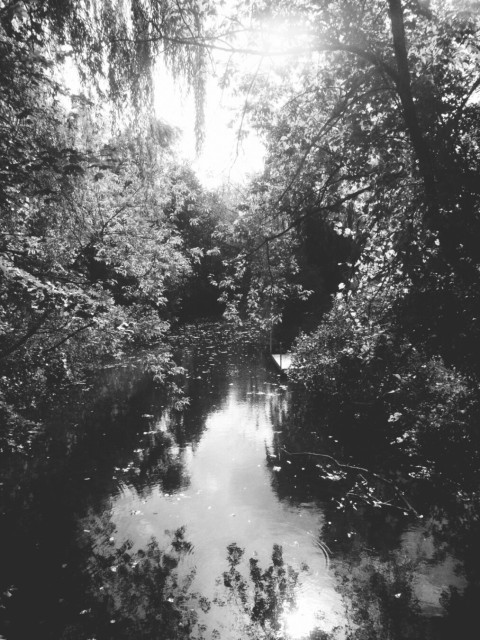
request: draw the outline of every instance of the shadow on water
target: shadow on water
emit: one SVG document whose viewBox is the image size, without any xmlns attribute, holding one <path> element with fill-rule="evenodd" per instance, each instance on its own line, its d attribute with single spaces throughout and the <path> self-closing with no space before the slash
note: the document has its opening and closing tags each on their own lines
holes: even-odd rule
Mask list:
<svg viewBox="0 0 480 640">
<path fill-rule="evenodd" d="M 349 436 L 347 428 L 331 430 L 315 409 L 298 411 L 284 380 L 268 367 L 262 354 L 244 337 L 191 327 L 176 341 L 177 361 L 185 368 L 184 391 L 190 403 L 180 412 L 135 363 L 104 372 L 88 388 L 52 401 L 45 430 L 33 433 L 26 451 L 1 456 L 0 567 L 0 634 L 9 640 L 39 637 L 43 639 L 222 638 L 400 639 L 468 637 L 468 625 L 475 621 L 479 591 L 478 516 L 420 475 L 405 482 L 411 467 L 389 457 L 388 464 L 399 470 L 393 487 L 383 480 L 384 467 L 376 465 L 377 477 L 368 472 L 374 463 L 372 449 L 361 445 L 362 438 Z"/>
</svg>

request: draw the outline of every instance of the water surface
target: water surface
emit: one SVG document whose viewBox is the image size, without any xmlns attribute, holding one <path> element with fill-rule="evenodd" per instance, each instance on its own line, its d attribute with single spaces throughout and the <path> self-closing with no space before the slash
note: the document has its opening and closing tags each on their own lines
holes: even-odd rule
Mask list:
<svg viewBox="0 0 480 640">
<path fill-rule="evenodd" d="M 438 534 L 448 523 L 424 509 L 414 517 L 395 504 L 377 509 L 358 504 L 344 508 L 350 491 L 336 471 L 295 448 L 297 427 L 291 409 L 292 395 L 285 380 L 273 369 L 260 349 L 236 344 L 213 328 L 206 332 L 191 329 L 179 340 L 177 357 L 186 370 L 185 392 L 190 404 L 181 411 L 174 409 L 168 397 L 134 366 L 116 367 L 97 379 L 93 388 L 51 404 L 49 428 L 32 438 L 24 453 L 4 455 L 2 469 L 1 561 L 2 621 L 0 632 L 7 638 L 118 638 L 191 637 L 203 638 L 266 637 L 384 637 L 413 638 L 437 633 L 445 613 L 445 596 L 452 587 L 462 594 L 467 584 L 464 567 L 447 537 Z M 331 435 L 321 439 L 322 424 L 311 429 L 318 451 L 342 456 L 341 444 Z"/>
</svg>

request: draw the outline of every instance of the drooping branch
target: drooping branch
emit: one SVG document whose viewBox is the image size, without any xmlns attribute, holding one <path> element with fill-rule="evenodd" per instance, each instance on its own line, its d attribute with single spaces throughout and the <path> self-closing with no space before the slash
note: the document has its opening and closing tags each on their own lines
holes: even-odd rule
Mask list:
<svg viewBox="0 0 480 640">
<path fill-rule="evenodd" d="M 71 338 L 78 334 L 95 325 L 94 321 L 86 324 L 78 328 L 71 332 L 66 336 L 53 345 L 43 350 L 42 354 L 48 353 L 58 348 L 65 343 Z"/>
</svg>

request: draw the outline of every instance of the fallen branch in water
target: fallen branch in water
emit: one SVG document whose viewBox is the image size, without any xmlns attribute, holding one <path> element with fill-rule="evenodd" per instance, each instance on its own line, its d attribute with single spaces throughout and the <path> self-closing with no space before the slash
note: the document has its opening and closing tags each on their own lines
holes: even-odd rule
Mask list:
<svg viewBox="0 0 480 640">
<path fill-rule="evenodd" d="M 330 455 L 316 452 L 291 452 L 282 446 L 282 450 L 289 455 L 307 455 L 326 458 L 332 461 L 336 465 L 341 468 L 353 470 L 365 473 L 391 486 L 397 495 L 404 503 L 407 507 L 415 516 L 420 517 L 420 515 L 407 499 L 402 492 L 394 482 L 366 468 L 340 462 Z"/>
</svg>

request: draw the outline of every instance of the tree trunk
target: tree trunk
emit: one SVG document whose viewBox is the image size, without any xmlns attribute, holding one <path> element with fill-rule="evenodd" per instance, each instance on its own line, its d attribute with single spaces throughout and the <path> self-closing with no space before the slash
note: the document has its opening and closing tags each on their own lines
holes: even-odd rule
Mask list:
<svg viewBox="0 0 480 640">
<path fill-rule="evenodd" d="M 411 80 L 408 61 L 406 38 L 405 34 L 403 9 L 401 0 L 389 0 L 389 11 L 398 78 L 397 83 L 397 88 L 402 106 L 404 118 L 414 151 L 417 157 L 420 173 L 424 183 L 426 207 L 425 223 L 429 227 L 438 229 L 438 196 L 435 175 L 434 165 L 428 144 L 419 124 L 411 87 Z"/>
</svg>

